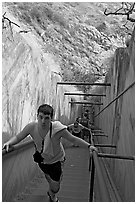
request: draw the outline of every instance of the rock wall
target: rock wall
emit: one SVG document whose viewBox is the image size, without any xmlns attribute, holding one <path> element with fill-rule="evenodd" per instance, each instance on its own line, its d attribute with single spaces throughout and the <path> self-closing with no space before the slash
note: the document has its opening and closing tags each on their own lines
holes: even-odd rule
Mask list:
<svg viewBox="0 0 137 204">
<path fill-rule="evenodd" d="M 33 33 L 20 33 L 17 26 L 12 25 L 11 29 L 7 22 L 7 29 L 3 29 L 2 42 L 3 42 L 2 53 L 2 72 L 3 70 L 2 79 L 3 86 L 2 89 L 3 92 L 2 97 L 2 101 L 3 129 L 3 143 L 12 136 L 19 132 L 27 123 L 36 120 L 37 115 L 36 112 L 39 105 L 46 103 L 52 105 L 55 111 L 55 120 L 60 119 L 65 125 L 71 122 L 77 114 L 77 108 L 72 112 L 70 103 L 68 102 L 72 99 L 68 96 L 64 96 L 64 92 L 69 90 L 76 91 L 76 88 L 67 86 L 57 86 L 57 82 L 63 80 L 59 74 L 60 68 L 55 59 L 53 55 L 49 54 L 48 51 L 43 51 L 41 48 L 37 38 Z M 13 16 L 7 14 L 12 22 L 20 24 Z"/>
<path fill-rule="evenodd" d="M 37 110 L 38 106 L 44 103 L 47 103 L 53 106 L 54 110 L 54 119 L 59 120 L 64 124 L 72 123 L 80 110 L 79 108 L 73 108 L 68 102 L 72 100 L 70 96 L 64 96 L 64 92 L 73 91 L 77 91 L 76 87 L 62 86 L 57 86 L 57 82 L 63 80 L 59 73 L 60 72 L 60 68 L 54 56 L 49 54 L 47 50 L 43 51 L 39 43 L 39 40 L 33 32 L 29 33 L 22 33 L 17 25 L 24 26 L 7 11 L 6 15 L 14 23 L 10 26 L 8 20 L 5 29 L 3 29 L 2 38 L 2 109 L 2 143 L 6 142 L 11 137 L 15 135 L 28 123 L 37 119 Z M 3 172 L 2 176 L 3 180 L 3 201 L 12 201 L 17 194 L 23 190 L 26 184 L 37 172 L 37 165 L 33 163 L 32 155 L 34 151 L 34 146 L 25 151 L 21 150 L 10 153 L 3 156 L 3 162 L 2 164 Z M 69 144 L 64 139 L 63 143 L 66 148 Z M 25 141 L 31 139 L 26 137 Z"/>
<path fill-rule="evenodd" d="M 106 98 L 102 97 L 103 106 L 99 107 L 95 107 L 95 124 L 103 130 L 108 136 L 108 138 L 98 138 L 99 143 L 105 143 L 116 145 L 116 149 L 108 148 L 102 150 L 102 151 L 114 154 L 122 155 L 127 156 L 135 156 L 135 84 L 131 87 L 105 110 L 97 116 L 96 115 L 101 110 L 135 81 L 135 43 L 134 32 L 130 44 L 127 48 L 121 48 L 117 49 L 114 57 L 113 64 L 106 78 L 106 82 L 111 83 L 111 87 L 106 87 L 98 90 L 97 92 L 106 93 Z M 114 180 L 120 195 L 123 201 L 128 202 L 135 201 L 135 163 L 136 162 L 132 161 L 113 159 L 106 159 L 109 169 L 110 167 L 111 174 Z"/>
</svg>

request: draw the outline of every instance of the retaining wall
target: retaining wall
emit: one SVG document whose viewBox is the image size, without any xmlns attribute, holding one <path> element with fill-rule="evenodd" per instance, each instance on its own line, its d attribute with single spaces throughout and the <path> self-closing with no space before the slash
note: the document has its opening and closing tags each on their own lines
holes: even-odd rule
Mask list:
<svg viewBox="0 0 137 204">
<path fill-rule="evenodd" d="M 133 157 L 135 154 L 135 84 L 129 89 L 120 97 L 114 102 L 110 106 L 97 116 L 96 115 L 107 105 L 116 97 L 132 84 L 135 80 L 135 45 L 134 32 L 129 46 L 130 47 L 124 48 L 120 48 L 116 51 L 113 62 L 112 66 L 106 78 L 106 82 L 111 83 L 111 87 L 107 87 L 99 89 L 97 91 L 106 94 L 106 98 L 102 97 L 103 106 L 99 107 L 95 107 L 95 118 L 94 118 L 96 126 L 100 127 L 108 136 L 108 138 L 104 137 L 99 137 L 98 139 L 99 143 L 105 143 L 116 145 L 116 149 L 107 148 L 103 148 L 102 151 L 110 153 L 128 156 L 132 155 Z M 113 159 L 106 159 L 109 168 L 112 176 L 115 182 L 116 186 L 123 201 L 128 202 L 135 201 L 135 165 L 134 161 L 130 161 Z"/>
</svg>

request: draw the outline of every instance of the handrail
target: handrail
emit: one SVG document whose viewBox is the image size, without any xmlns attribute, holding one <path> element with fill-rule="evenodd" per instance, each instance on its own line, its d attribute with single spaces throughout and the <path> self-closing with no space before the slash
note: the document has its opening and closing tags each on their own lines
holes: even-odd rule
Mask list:
<svg viewBox="0 0 137 204">
<path fill-rule="evenodd" d="M 102 153 L 98 153 L 98 157 L 112 158 L 116 159 L 120 159 L 131 160 L 135 160 L 135 156 L 126 156 L 114 154 L 108 154 Z"/>
<path fill-rule="evenodd" d="M 14 145 L 13 147 L 9 148 L 9 150 L 7 153 L 5 149 L 2 150 L 2 154 L 3 156 L 8 154 L 14 151 L 21 149 L 25 147 L 28 148 L 26 147 L 33 145 L 31 144 L 35 144 L 34 143 L 32 139 L 30 140 L 20 144 Z"/>
<path fill-rule="evenodd" d="M 82 93 L 75 93 L 69 92 L 65 92 L 64 95 L 76 95 L 89 96 L 102 96 L 106 97 L 106 94 L 96 94 Z"/>
<path fill-rule="evenodd" d="M 111 183 L 111 186 L 115 195 L 117 202 L 122 202 L 122 200 L 117 190 L 113 180 L 108 169 L 104 160 L 102 160 L 105 170 L 106 173 L 110 183 Z"/>
<path fill-rule="evenodd" d="M 71 101 L 68 103 L 73 104 L 84 104 L 97 105 L 103 105 L 103 103 L 97 103 L 91 102 L 77 101 Z"/>
<path fill-rule="evenodd" d="M 95 147 L 105 147 L 106 148 L 107 147 L 116 148 L 116 145 L 108 144 L 94 144 Z"/>
<path fill-rule="evenodd" d="M 84 82 L 57 82 L 57 85 L 91 85 L 104 86 L 111 86 L 111 84 L 109 83 L 102 83 L 94 82 L 96 83 Z"/>
<path fill-rule="evenodd" d="M 135 82 L 134 82 L 130 85 L 123 91 L 115 98 L 107 105 L 98 113 L 93 117 L 95 118 L 96 117 L 101 113 L 107 108 L 115 101 L 127 91 L 134 85 L 135 85 Z"/>
<path fill-rule="evenodd" d="M 106 187 L 106 186 L 103 174 L 102 173 L 100 165 L 98 159 L 97 152 L 93 151 L 92 156 L 93 161 L 94 159 L 94 165 L 92 165 L 92 168 L 95 168 L 96 172 L 97 176 L 98 174 L 99 179 L 99 183 L 98 187 L 100 192 L 101 192 L 100 197 L 101 195 L 101 202 L 110 202 L 110 196 Z M 93 198 L 93 192 L 90 192 L 90 201 L 94 201 L 92 200 Z M 89 188 L 93 190 L 93 186 L 89 186 L 91 187 Z M 91 180 L 91 184 L 94 185 L 94 181 L 93 184 Z M 94 175 L 92 175 L 92 178 L 94 178 Z M 93 170 L 94 172 L 94 169 Z M 92 174 L 92 171 L 91 172 Z"/>
<path fill-rule="evenodd" d="M 108 137 L 108 135 L 104 134 L 99 134 L 101 133 L 97 134 L 93 134 L 92 136 L 99 136 L 104 137 Z"/>
<path fill-rule="evenodd" d="M 95 171 L 95 166 L 93 156 L 92 154 L 92 159 L 90 156 L 89 165 L 89 171 L 91 171 L 91 175 L 90 180 L 90 189 L 89 202 L 93 202 L 93 197 L 94 185 Z M 91 170 L 91 166 L 92 166 L 92 170 Z"/>
<path fill-rule="evenodd" d="M 106 185 L 103 174 L 102 173 L 100 165 L 98 158 L 100 157 L 111 158 L 118 159 L 133 160 L 134 162 L 135 158 L 134 156 L 123 156 L 119 155 L 98 153 L 94 151 L 93 151 L 92 155 L 92 159 L 90 156 L 89 168 L 89 172 L 91 169 L 91 174 L 90 189 L 90 201 L 93 201 L 93 195 L 94 185 L 95 169 L 96 171 L 97 176 L 98 174 L 99 179 L 99 183 L 98 187 L 101 195 L 100 195 L 102 200 L 100 201 L 103 202 L 109 202 L 110 200 L 110 196 L 107 190 Z M 91 168 L 91 166 L 92 167 L 92 171 Z M 91 164 L 92 161 L 92 165 Z M 108 172 L 107 173 L 108 175 Z"/>
</svg>

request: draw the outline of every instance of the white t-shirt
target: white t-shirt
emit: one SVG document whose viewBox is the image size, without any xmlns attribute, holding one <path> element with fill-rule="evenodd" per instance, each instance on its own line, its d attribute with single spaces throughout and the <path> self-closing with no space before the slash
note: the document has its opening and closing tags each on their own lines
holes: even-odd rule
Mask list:
<svg viewBox="0 0 137 204">
<path fill-rule="evenodd" d="M 44 163 L 49 164 L 55 163 L 55 162 L 63 160 L 65 156 L 65 152 L 63 146 L 61 142 L 61 137 L 60 137 L 55 133 L 57 133 L 62 130 L 67 128 L 68 127 L 62 124 L 62 123 L 58 121 L 54 121 L 53 123 L 52 121 L 52 133 L 50 138 L 50 130 L 45 137 L 44 141 L 44 145 L 42 154 L 41 154 L 44 159 Z M 36 146 L 37 148 L 38 146 L 38 145 L 37 141 L 34 141 Z"/>
</svg>

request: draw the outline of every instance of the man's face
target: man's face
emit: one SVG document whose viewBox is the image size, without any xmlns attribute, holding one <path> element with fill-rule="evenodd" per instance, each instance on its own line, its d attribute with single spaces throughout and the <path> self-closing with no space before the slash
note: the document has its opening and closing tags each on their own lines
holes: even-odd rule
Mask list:
<svg viewBox="0 0 137 204">
<path fill-rule="evenodd" d="M 78 126 L 78 122 L 75 121 L 74 123 L 74 127 L 77 128 Z"/>
<path fill-rule="evenodd" d="M 37 117 L 38 119 L 38 124 L 43 128 L 45 128 L 50 125 L 51 121 L 51 115 L 47 114 L 45 115 L 44 113 L 40 112 L 39 113 Z"/>
</svg>

